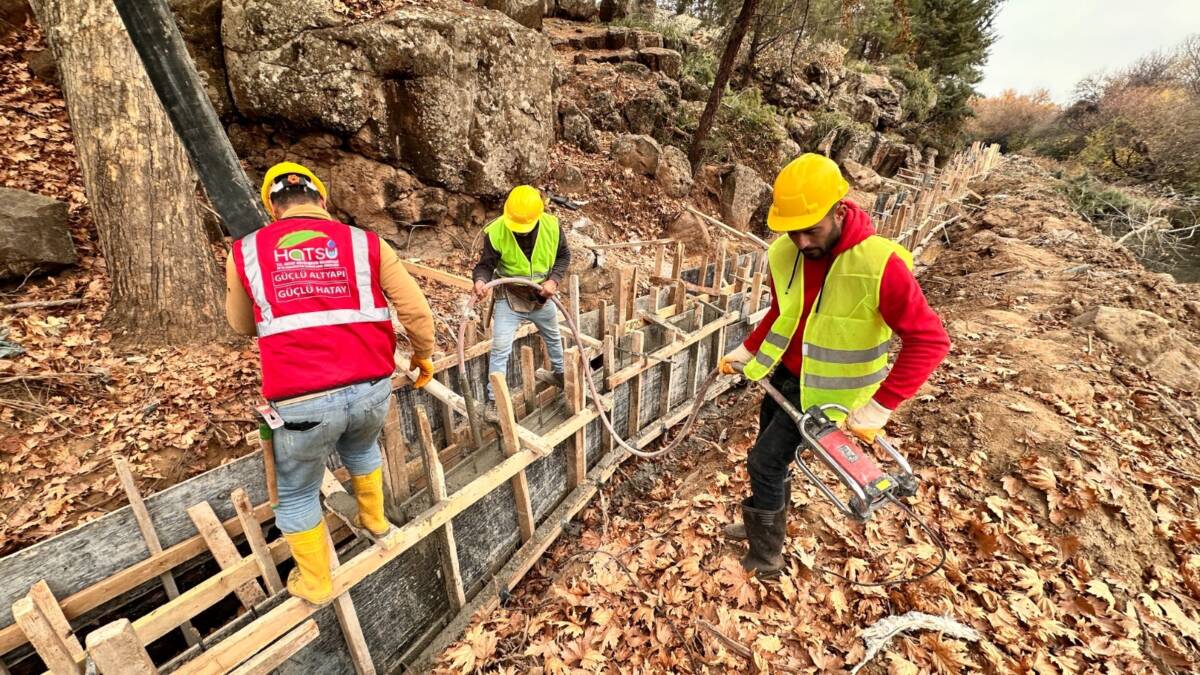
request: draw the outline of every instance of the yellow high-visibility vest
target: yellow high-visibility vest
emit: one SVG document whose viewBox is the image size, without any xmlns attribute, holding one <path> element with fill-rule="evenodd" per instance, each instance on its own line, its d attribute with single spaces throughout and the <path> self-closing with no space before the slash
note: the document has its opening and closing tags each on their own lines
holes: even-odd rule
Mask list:
<svg viewBox="0 0 1200 675">
<path fill-rule="evenodd" d="M 532 257 L 528 257 L 521 248 L 511 230 L 506 226 L 501 218 L 497 218 L 487 225 L 485 230 L 493 247 L 501 256 L 496 272 L 500 277 L 521 277 L 528 278 L 537 283 L 545 281 L 556 260 L 560 234 L 558 218 L 545 212 L 539 219 L 537 236 Z"/>
<path fill-rule="evenodd" d="M 879 309 L 879 291 L 886 264 L 892 254 L 896 254 L 912 269 L 912 256 L 903 246 L 880 236 L 874 235 L 838 255 L 832 263 L 803 331 L 803 354 L 799 403 L 802 410 L 815 405 L 835 403 L 852 410 L 866 403 L 873 395 L 888 372 L 888 351 L 892 330 L 883 319 Z M 756 356 L 744 367 L 744 375 L 751 380 L 760 380 L 777 366 L 795 334 L 804 308 L 804 256 L 787 236 L 781 236 L 768 248 L 768 260 L 780 315 L 773 323 Z M 830 410 L 831 418 L 839 419 L 842 415 Z"/>
</svg>

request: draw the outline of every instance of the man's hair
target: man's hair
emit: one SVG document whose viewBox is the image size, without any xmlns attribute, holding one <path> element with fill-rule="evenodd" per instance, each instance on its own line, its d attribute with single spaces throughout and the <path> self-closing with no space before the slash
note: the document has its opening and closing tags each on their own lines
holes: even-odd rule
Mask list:
<svg viewBox="0 0 1200 675">
<path fill-rule="evenodd" d="M 284 185 L 282 189 L 270 194 L 271 205 L 276 209 L 285 209 L 292 206 L 303 204 L 319 204 L 321 197 L 319 192 L 309 189 L 303 184 L 297 185 Z"/>
</svg>

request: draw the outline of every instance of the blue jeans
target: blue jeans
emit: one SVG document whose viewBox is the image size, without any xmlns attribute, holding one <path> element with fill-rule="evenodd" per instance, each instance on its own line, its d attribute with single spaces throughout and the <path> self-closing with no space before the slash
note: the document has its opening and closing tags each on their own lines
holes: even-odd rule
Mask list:
<svg viewBox="0 0 1200 675">
<path fill-rule="evenodd" d="M 319 489 L 324 475 L 326 457 L 335 449 L 350 473 L 355 476 L 371 473 L 382 464 L 378 439 L 389 408 L 391 389 L 390 377 L 377 382 L 356 384 L 328 394 L 289 405 L 275 406 L 286 425 L 274 431 L 273 440 L 279 498 L 279 504 L 275 511 L 277 527 L 284 533 L 303 532 L 317 526 L 322 518 Z"/>
<path fill-rule="evenodd" d="M 539 308 L 529 312 L 518 312 L 512 309 L 506 299 L 498 298 L 495 303 L 493 313 L 493 330 L 492 345 L 489 357 L 489 374 L 496 373 L 506 374 L 515 334 L 522 323 L 528 321 L 534 323 L 541 336 L 554 372 L 559 373 L 563 372 L 563 349 L 558 325 L 557 310 L 554 302 L 548 301 Z M 490 380 L 487 387 L 488 400 L 495 400 Z"/>
</svg>

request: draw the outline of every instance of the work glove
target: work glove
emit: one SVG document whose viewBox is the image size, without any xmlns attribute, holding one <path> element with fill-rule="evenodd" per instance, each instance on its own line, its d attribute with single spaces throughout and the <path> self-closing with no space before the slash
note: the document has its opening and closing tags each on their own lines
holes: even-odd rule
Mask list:
<svg viewBox="0 0 1200 675">
<path fill-rule="evenodd" d="M 417 376 L 413 384 L 414 388 L 419 389 L 423 388 L 432 380 L 434 372 L 434 364 L 430 358 L 423 358 L 411 357 L 409 372 L 418 371 Z"/>
<path fill-rule="evenodd" d="M 754 355 L 743 345 L 739 345 L 736 349 L 721 357 L 718 364 L 718 369 L 721 374 L 726 375 L 734 375 L 739 374 L 739 370 L 735 370 L 734 366 L 744 366 Z"/>
<path fill-rule="evenodd" d="M 864 405 L 850 412 L 845 421 L 846 429 L 867 443 L 873 443 L 878 436 L 882 434 L 884 428 L 889 420 L 892 411 L 872 399 Z"/>
</svg>

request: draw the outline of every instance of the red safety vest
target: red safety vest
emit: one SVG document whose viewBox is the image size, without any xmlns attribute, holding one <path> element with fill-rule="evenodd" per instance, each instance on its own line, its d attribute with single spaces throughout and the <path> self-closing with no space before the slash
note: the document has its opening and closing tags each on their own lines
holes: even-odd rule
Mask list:
<svg viewBox="0 0 1200 675">
<path fill-rule="evenodd" d="M 376 234 L 334 221 L 305 218 L 288 218 L 276 221 L 234 243 L 232 252 L 240 279 L 253 304 L 263 372 L 262 395 L 272 402 L 391 375 L 394 369 L 395 340 L 390 311 L 379 281 L 380 243 Z"/>
</svg>

